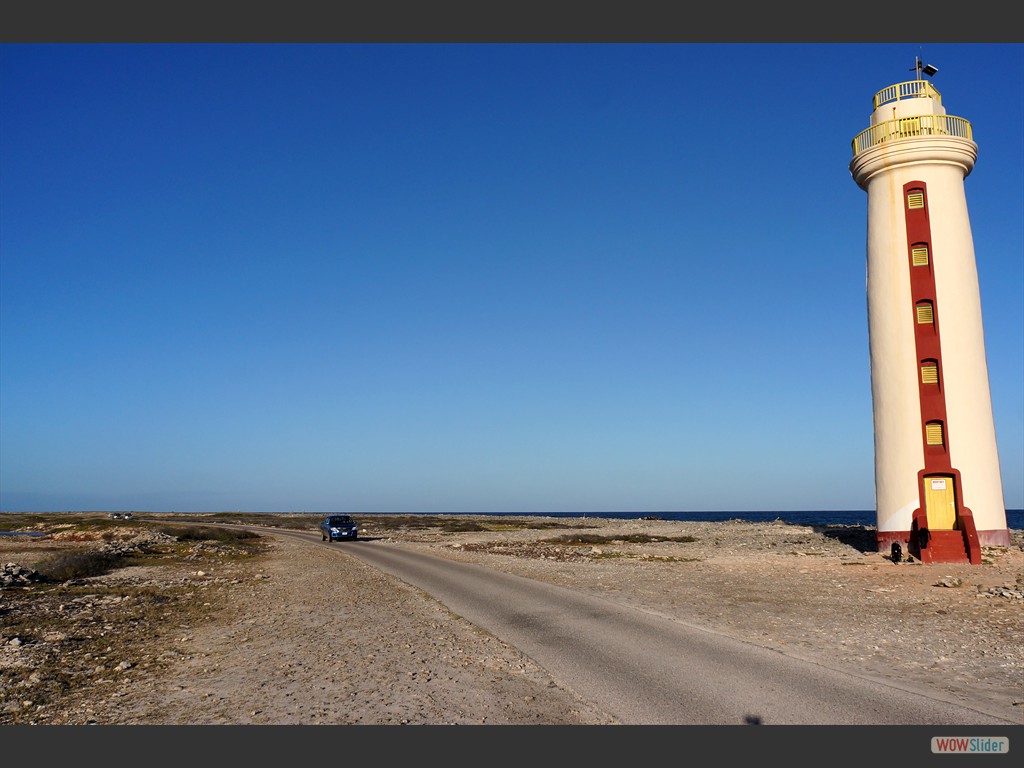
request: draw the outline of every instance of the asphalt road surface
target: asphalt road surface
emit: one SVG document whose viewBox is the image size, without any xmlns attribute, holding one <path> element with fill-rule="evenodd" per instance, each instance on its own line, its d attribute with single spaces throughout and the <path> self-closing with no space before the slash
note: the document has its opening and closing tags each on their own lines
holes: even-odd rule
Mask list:
<svg viewBox="0 0 1024 768">
<path fill-rule="evenodd" d="M 972 725 L 1009 723 L 1003 718 L 965 707 L 938 692 L 846 673 L 605 599 L 475 565 L 457 562 L 416 551 L 362 541 L 333 544 L 320 543 L 315 534 L 286 533 L 317 545 L 335 547 L 428 593 L 457 614 L 525 653 L 549 672 L 553 678 L 628 725 L 727 725 L 748 723 L 826 725 Z"/>
</svg>

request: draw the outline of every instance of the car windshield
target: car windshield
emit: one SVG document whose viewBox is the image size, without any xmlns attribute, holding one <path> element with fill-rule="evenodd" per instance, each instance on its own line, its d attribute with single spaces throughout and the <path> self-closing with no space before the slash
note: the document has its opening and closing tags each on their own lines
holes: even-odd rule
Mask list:
<svg viewBox="0 0 1024 768">
<path fill-rule="evenodd" d="M 351 518 L 346 516 L 341 517 L 334 517 L 328 518 L 327 523 L 334 526 L 351 524 L 352 522 Z"/>
</svg>

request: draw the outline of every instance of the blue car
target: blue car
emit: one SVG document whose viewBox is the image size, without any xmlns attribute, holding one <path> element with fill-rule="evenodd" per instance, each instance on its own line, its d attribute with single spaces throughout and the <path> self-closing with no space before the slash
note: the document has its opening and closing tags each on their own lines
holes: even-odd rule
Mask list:
<svg viewBox="0 0 1024 768">
<path fill-rule="evenodd" d="M 334 515 L 326 517 L 321 523 L 320 527 L 322 535 L 322 541 L 334 542 L 340 540 L 356 540 L 358 536 L 358 527 L 356 522 L 348 515 Z"/>
</svg>

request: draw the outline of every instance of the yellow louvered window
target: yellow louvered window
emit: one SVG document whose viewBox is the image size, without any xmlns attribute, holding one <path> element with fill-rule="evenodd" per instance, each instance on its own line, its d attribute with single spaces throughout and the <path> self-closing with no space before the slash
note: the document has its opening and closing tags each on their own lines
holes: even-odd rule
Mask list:
<svg viewBox="0 0 1024 768">
<path fill-rule="evenodd" d="M 943 425 L 941 422 L 930 422 L 925 425 L 926 441 L 927 445 L 938 445 L 940 446 L 944 444 Z"/>
<path fill-rule="evenodd" d="M 934 321 L 933 305 L 929 302 L 923 302 L 916 305 L 916 319 L 918 324 L 932 324 Z"/>
<path fill-rule="evenodd" d="M 912 210 L 924 208 L 924 195 L 922 190 L 915 190 L 908 193 L 907 198 L 907 207 Z"/>
<path fill-rule="evenodd" d="M 927 266 L 929 262 L 929 251 L 927 245 L 922 245 L 912 247 L 912 262 L 913 266 Z"/>
<path fill-rule="evenodd" d="M 938 384 L 938 368 L 936 363 L 932 361 L 926 361 L 920 366 L 921 380 L 922 384 Z"/>
</svg>

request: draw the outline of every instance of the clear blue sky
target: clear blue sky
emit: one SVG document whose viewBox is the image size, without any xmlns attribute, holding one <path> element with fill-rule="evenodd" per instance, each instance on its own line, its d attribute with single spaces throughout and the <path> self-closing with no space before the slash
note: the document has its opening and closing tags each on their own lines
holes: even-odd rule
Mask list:
<svg viewBox="0 0 1024 768">
<path fill-rule="evenodd" d="M 0 45 L 0 510 L 107 509 L 214 511 L 482 512 L 873 509 L 873 450 L 865 287 L 866 194 L 849 177 L 850 140 L 868 124 L 874 92 L 909 78 L 916 54 L 940 69 L 933 81 L 950 113 L 971 120 L 980 147 L 978 165 L 965 182 L 978 261 L 993 404 L 1007 507 L 1024 508 L 1024 45 L 907 44 L 399 45 Z"/>
</svg>

